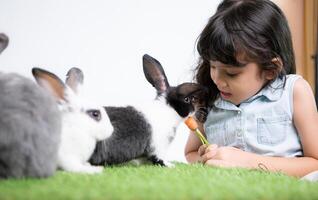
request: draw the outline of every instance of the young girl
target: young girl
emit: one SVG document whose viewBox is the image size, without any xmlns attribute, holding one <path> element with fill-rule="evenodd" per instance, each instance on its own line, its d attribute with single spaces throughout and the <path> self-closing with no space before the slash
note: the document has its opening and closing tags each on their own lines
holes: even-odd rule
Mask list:
<svg viewBox="0 0 318 200">
<path fill-rule="evenodd" d="M 194 133 L 189 135 L 185 150 L 186 158 L 189 163 L 201 162 L 207 165 L 225 167 L 240 167 L 253 169 L 264 168 L 271 171 L 279 171 L 289 175 L 301 177 L 308 173 L 318 169 L 318 117 L 316 105 L 312 90 L 308 83 L 298 75 L 295 75 L 295 64 L 290 31 L 285 17 L 281 10 L 272 2 L 268 0 L 224 0 L 218 7 L 217 11 L 210 19 L 199 38 L 197 46 L 200 57 L 200 61 L 197 69 L 196 78 L 197 82 L 209 87 L 211 95 L 210 102 L 210 109 L 205 123 L 200 125 L 201 131 L 205 133 L 211 145 L 203 145 Z"/>
</svg>

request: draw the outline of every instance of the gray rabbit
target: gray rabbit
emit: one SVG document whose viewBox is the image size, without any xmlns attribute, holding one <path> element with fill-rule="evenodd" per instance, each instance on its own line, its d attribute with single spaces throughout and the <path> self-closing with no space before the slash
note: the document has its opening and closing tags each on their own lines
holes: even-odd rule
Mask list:
<svg viewBox="0 0 318 200">
<path fill-rule="evenodd" d="M 45 90 L 29 79 L 14 73 L 0 73 L 0 151 L 0 178 L 44 177 L 53 175 L 57 167 L 57 151 L 60 140 L 61 124 L 61 117 L 54 99 Z M 0 53 L 7 47 L 9 40 L 5 34 L 0 33 Z"/>
</svg>

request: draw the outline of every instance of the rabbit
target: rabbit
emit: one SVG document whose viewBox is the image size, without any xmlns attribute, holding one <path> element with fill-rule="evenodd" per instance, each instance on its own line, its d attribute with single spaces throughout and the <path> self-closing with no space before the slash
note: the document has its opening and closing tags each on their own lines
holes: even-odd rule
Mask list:
<svg viewBox="0 0 318 200">
<path fill-rule="evenodd" d="M 176 132 L 178 125 L 182 122 L 189 116 L 194 114 L 197 110 L 205 110 L 208 96 L 208 89 L 196 83 L 184 83 L 173 88 L 169 84 L 163 68 L 157 60 L 146 54 L 143 57 L 143 68 L 145 76 L 148 81 L 157 90 L 157 96 L 152 102 L 144 103 L 141 105 L 131 105 L 124 107 L 105 106 L 108 115 L 114 128 L 114 132 L 109 138 L 97 143 L 96 148 L 89 161 L 92 165 L 108 165 L 117 164 L 134 160 L 146 160 L 153 164 L 163 166 L 172 167 L 175 165 L 165 160 L 165 155 L 168 147 L 175 137 Z M 204 116 L 198 112 L 200 120 L 204 120 Z"/>
<path fill-rule="evenodd" d="M 57 168 L 57 151 L 60 140 L 61 126 L 61 116 L 54 99 L 49 94 L 30 79 L 15 73 L 0 73 L 0 154 L 0 178 L 25 178 L 29 177 L 38 178 L 43 178 L 48 177 L 54 174 Z M 8 46 L 9 38 L 1 32 L 0 37 L 0 53 Z"/>
<path fill-rule="evenodd" d="M 58 167 L 63 170 L 73 172 L 93 174 L 102 172 L 103 167 L 99 166 L 93 166 L 88 163 L 88 160 L 93 152 L 97 141 L 105 139 L 111 135 L 113 131 L 113 127 L 108 116 L 103 107 L 91 103 L 83 93 L 83 81 L 84 77 L 82 71 L 77 68 L 72 68 L 68 71 L 66 80 L 64 84 L 59 77 L 52 73 L 40 68 L 33 68 L 32 73 L 39 85 L 46 89 L 55 97 L 62 116 L 62 124 L 61 143 L 58 150 Z"/>
</svg>

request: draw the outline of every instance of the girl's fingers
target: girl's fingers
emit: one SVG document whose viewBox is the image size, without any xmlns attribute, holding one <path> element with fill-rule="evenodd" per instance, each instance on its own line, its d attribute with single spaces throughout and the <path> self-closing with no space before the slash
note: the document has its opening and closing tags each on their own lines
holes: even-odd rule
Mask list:
<svg viewBox="0 0 318 200">
<path fill-rule="evenodd" d="M 209 160 L 212 159 L 214 159 L 215 155 L 216 157 L 217 151 L 217 147 L 215 144 L 214 146 L 212 145 L 208 147 L 207 147 L 205 151 L 204 155 L 201 156 L 202 160 L 203 164 L 204 163 Z"/>
<path fill-rule="evenodd" d="M 213 150 L 217 148 L 217 145 L 215 144 L 207 145 L 209 144 L 204 144 L 200 146 L 198 150 L 199 155 L 201 156 L 211 150 Z"/>
<path fill-rule="evenodd" d="M 200 146 L 198 150 L 199 157 L 200 156 L 202 156 L 205 152 L 205 151 L 208 146 L 209 145 L 204 144 Z"/>
<path fill-rule="evenodd" d="M 206 147 L 208 148 L 205 148 L 205 153 L 208 153 L 210 151 L 214 151 L 218 148 L 217 144 L 212 144 Z"/>
</svg>

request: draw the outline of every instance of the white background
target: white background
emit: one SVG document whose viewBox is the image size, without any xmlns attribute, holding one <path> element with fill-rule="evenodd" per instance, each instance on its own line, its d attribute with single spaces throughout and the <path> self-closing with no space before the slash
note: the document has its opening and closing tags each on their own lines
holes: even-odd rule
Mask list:
<svg viewBox="0 0 318 200">
<path fill-rule="evenodd" d="M 99 103 L 103 105 L 116 105 L 127 104 L 154 98 L 156 93 L 154 89 L 145 79 L 142 69 L 142 55 L 146 53 L 154 57 L 161 62 L 171 85 L 179 84 L 185 81 L 191 81 L 193 76 L 193 70 L 197 62 L 196 40 L 209 18 L 215 11 L 220 0 L 136 0 L 4 0 L 0 0 L 0 32 L 6 33 L 10 39 L 9 47 L 2 53 L 0 60 L 0 70 L 4 72 L 16 72 L 31 78 L 31 67 L 43 67 L 64 79 L 67 70 L 71 67 L 77 67 L 83 70 L 85 77 L 85 86 L 90 90 L 89 94 Z M 183 124 L 178 130 L 178 135 L 169 152 L 169 160 L 184 161 L 183 150 L 189 132 Z"/>
</svg>

